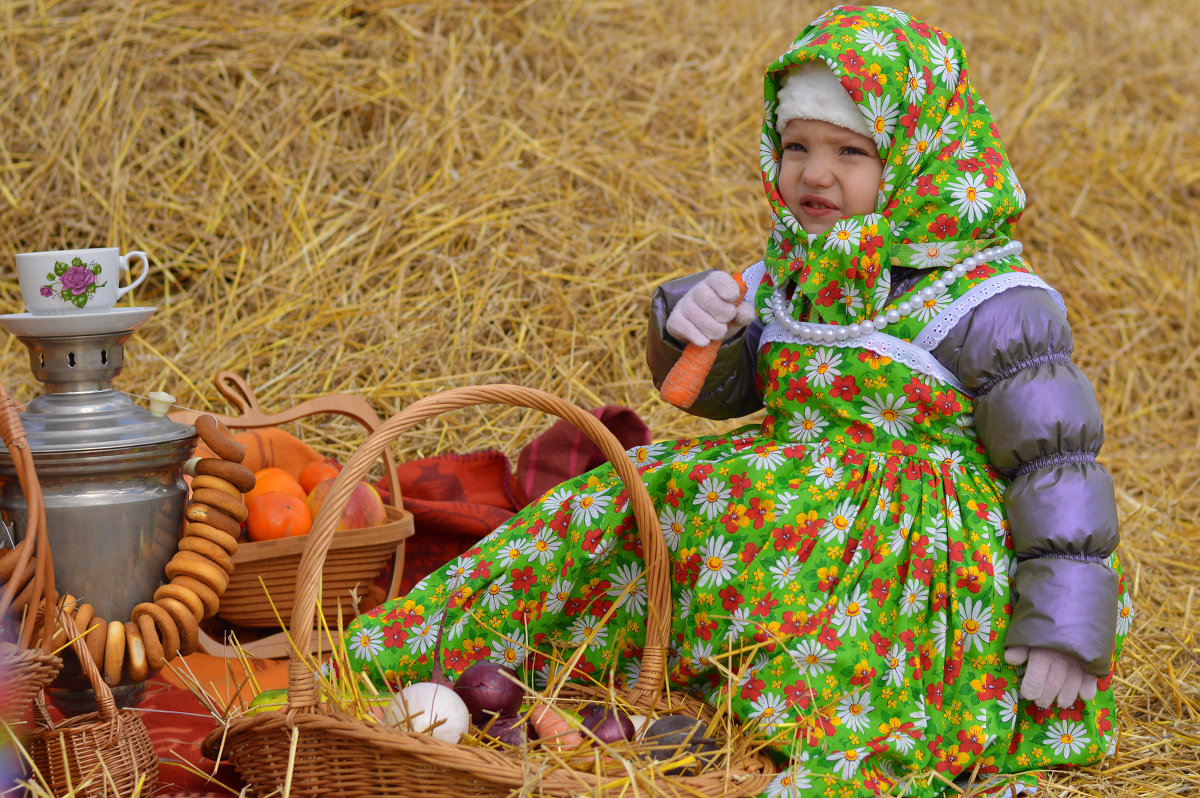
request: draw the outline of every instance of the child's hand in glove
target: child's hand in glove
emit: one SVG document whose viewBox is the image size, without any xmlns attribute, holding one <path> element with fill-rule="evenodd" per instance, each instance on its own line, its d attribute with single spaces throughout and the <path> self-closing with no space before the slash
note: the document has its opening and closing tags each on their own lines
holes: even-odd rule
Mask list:
<svg viewBox="0 0 1200 798">
<path fill-rule="evenodd" d="M 677 339 L 704 347 L 713 340 L 721 340 L 748 325 L 756 317 L 753 304 L 744 301 L 739 303 L 740 288 L 732 276 L 722 271 L 712 271 L 700 282 L 687 291 L 670 314 L 666 323 L 666 331 Z"/>
<path fill-rule="evenodd" d="M 1074 657 L 1054 650 L 1038 647 L 1014 646 L 1006 649 L 1005 658 L 1008 663 L 1014 665 L 1026 664 L 1026 671 L 1020 686 L 1020 693 L 1023 698 L 1034 701 L 1036 705 L 1044 709 L 1056 702 L 1060 708 L 1071 707 L 1079 697 L 1086 701 L 1094 698 L 1097 692 L 1097 677 L 1084 671 L 1081 661 Z"/>
</svg>

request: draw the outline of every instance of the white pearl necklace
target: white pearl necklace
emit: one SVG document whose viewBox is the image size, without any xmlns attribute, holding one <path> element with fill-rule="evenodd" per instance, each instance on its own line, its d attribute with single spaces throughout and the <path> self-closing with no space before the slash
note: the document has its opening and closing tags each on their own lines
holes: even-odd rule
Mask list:
<svg viewBox="0 0 1200 798">
<path fill-rule="evenodd" d="M 846 325 L 834 325 L 800 321 L 792 317 L 792 303 L 785 298 L 783 291 L 784 285 L 775 287 L 770 302 L 775 320 L 796 337 L 808 341 L 831 343 L 856 339 L 882 329 L 897 322 L 908 315 L 915 309 L 912 303 L 906 300 L 870 319 Z M 1024 248 L 1020 242 L 1012 241 L 1005 245 L 983 250 L 954 265 L 930 284 L 916 293 L 923 302 L 931 299 L 959 278 L 988 262 L 1020 254 Z"/>
</svg>

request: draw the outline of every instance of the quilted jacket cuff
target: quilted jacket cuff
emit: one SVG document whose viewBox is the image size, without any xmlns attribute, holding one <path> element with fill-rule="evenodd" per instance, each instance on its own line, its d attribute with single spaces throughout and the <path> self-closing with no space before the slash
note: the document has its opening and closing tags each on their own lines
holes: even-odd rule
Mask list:
<svg viewBox="0 0 1200 798">
<path fill-rule="evenodd" d="M 1018 564 L 1013 588 L 1017 596 L 1006 640 L 1006 646 L 1027 646 L 1051 649 L 1074 656 L 1084 663 L 1085 670 L 1098 676 L 1108 675 L 1114 650 L 1117 615 L 1117 575 L 1106 564 L 1061 557 L 1043 557 Z"/>
</svg>

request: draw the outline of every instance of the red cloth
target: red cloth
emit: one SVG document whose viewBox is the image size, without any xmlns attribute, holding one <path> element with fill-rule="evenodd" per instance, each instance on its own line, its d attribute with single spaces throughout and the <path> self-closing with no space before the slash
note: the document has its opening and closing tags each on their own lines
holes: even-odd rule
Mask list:
<svg viewBox="0 0 1200 798">
<path fill-rule="evenodd" d="M 600 450 L 586 435 L 564 418 L 557 422 L 527 445 L 518 455 L 517 479 L 521 488 L 530 499 L 536 499 L 561 482 L 584 473 L 607 461 Z M 589 412 L 600 420 L 625 449 L 650 444 L 650 430 L 634 410 L 616 405 L 608 405 Z"/>
<path fill-rule="evenodd" d="M 605 462 L 597 446 L 567 420 L 559 420 L 520 451 L 515 475 L 510 469 L 508 458 L 498 450 L 485 450 L 467 454 L 447 454 L 404 463 L 396 467 L 404 505 L 414 516 L 414 534 L 407 543 L 405 567 L 399 589 L 405 595 L 419 579 L 455 558 L 534 499 L 561 482 Z M 650 429 L 633 410 L 615 404 L 588 411 L 610 430 L 625 449 L 650 442 Z M 388 501 L 386 479 L 375 485 Z"/>
<path fill-rule="evenodd" d="M 396 467 L 405 509 L 414 515 L 414 530 L 405 547 L 405 565 L 399 588 L 401 594 L 407 593 L 419 579 L 455 557 L 508 518 L 527 502 L 510 472 L 508 460 L 500 451 L 487 450 L 466 454 L 451 454 L 406 462 Z M 385 479 L 376 484 L 382 495 L 388 493 Z"/>
</svg>

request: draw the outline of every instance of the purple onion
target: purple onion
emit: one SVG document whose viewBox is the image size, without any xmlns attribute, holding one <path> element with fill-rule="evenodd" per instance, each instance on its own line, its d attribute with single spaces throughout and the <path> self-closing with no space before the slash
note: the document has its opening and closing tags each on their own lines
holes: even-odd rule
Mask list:
<svg viewBox="0 0 1200 798">
<path fill-rule="evenodd" d="M 598 740 L 606 744 L 610 744 L 634 739 L 635 727 L 630 717 L 620 709 L 594 704 L 585 707 L 581 713 L 582 726 L 592 732 Z"/>
<path fill-rule="evenodd" d="M 454 690 L 462 699 L 470 712 L 472 720 L 482 727 L 491 717 L 515 715 L 524 696 L 524 691 L 513 670 L 489 661 L 480 661 L 467 668 L 461 675 L 454 686 Z"/>
<path fill-rule="evenodd" d="M 535 737 L 527 717 L 523 715 L 503 715 L 494 717 L 483 731 L 484 735 L 492 738 L 512 747 L 522 747 L 531 739 Z"/>
</svg>

